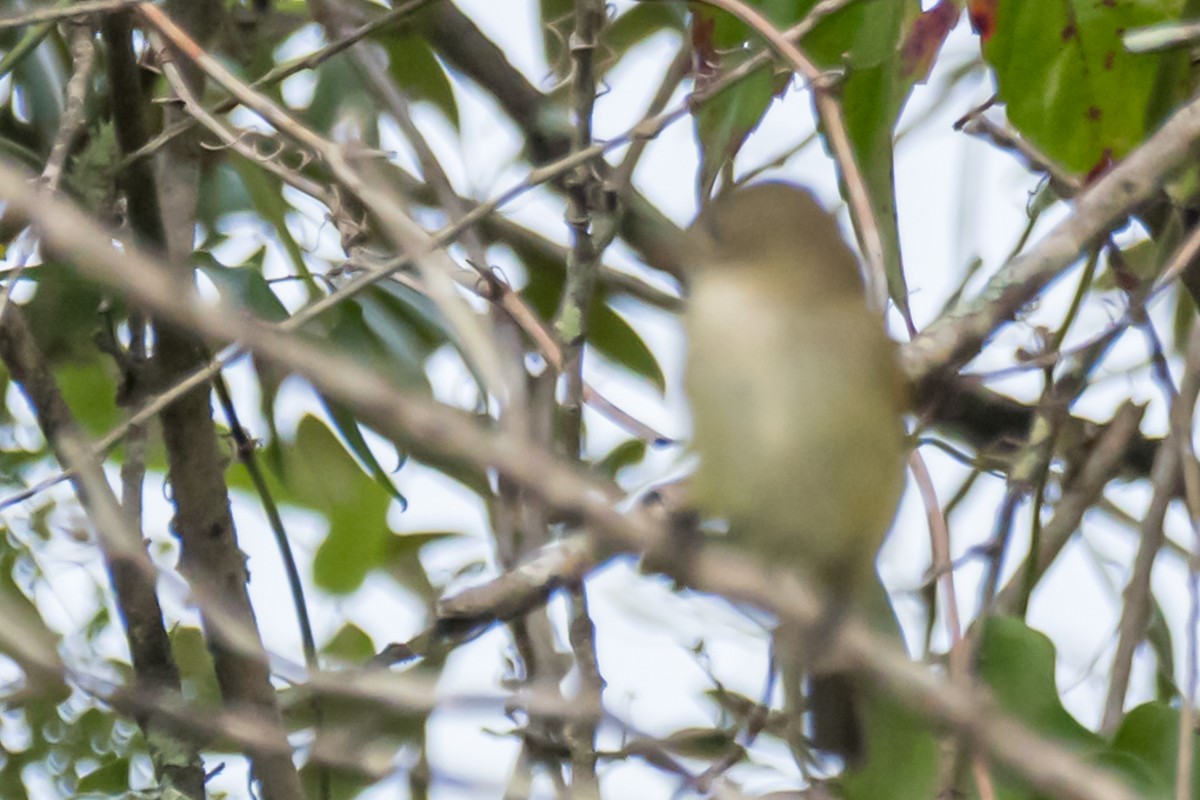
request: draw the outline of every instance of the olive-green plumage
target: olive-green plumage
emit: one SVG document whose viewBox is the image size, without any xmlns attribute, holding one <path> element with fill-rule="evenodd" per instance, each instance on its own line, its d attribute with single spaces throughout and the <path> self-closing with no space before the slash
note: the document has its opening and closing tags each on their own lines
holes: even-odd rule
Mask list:
<svg viewBox="0 0 1200 800">
<path fill-rule="evenodd" d="M 807 191 L 786 183 L 764 183 L 727 192 L 707 207 L 687 234 L 690 283 L 686 385 L 694 418 L 694 444 L 701 457 L 693 494 L 701 510 L 730 520 L 730 542 L 774 568 L 788 568 L 826 595 L 833 609 L 855 608 L 874 579 L 874 558 L 895 513 L 904 484 L 903 386 L 894 349 L 880 317 L 868 308 L 854 255 L 844 242 L 836 222 Z M 832 698 L 813 697 L 814 739 L 819 746 L 853 758 L 855 731 L 832 731 L 833 727 L 853 728 L 852 711 L 821 720 L 821 706 Z M 812 654 L 800 656 L 807 669 L 818 670 Z"/>
</svg>

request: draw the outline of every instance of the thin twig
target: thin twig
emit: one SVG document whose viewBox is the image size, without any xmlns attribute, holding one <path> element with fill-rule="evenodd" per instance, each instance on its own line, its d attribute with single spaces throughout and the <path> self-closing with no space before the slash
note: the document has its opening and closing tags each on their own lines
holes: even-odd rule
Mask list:
<svg viewBox="0 0 1200 800">
<path fill-rule="evenodd" d="M 942 604 L 950 637 L 949 665 L 951 681 L 963 687 L 969 686 L 971 678 L 969 653 L 963 636 L 957 601 L 947 519 L 938 500 L 932 477 L 919 450 L 914 449 L 909 457 L 909 466 L 925 507 L 930 536 L 933 574 L 940 576 L 942 591 Z M 980 800 L 995 800 L 995 789 L 986 765 L 976 753 L 971 753 L 971 764 Z"/>
<path fill-rule="evenodd" d="M 59 125 L 40 179 L 48 190 L 57 191 L 64 173 L 65 166 L 74 144 L 86 123 L 85 103 L 95 60 L 95 48 L 92 40 L 93 30 L 89 25 L 73 25 L 70 34 L 70 45 L 72 56 L 72 74 L 65 89 L 64 106 Z M 12 293 L 22 278 L 29 260 L 25 254 L 20 258 L 16 267 L 7 277 L 7 282 L 0 297 L 0 318 L 12 300 Z"/>
<path fill-rule="evenodd" d="M 689 45 L 683 44 L 666 70 L 655 94 L 641 118 L 651 118 L 661 114 L 680 83 L 690 70 L 692 62 L 692 50 Z M 631 184 L 633 175 L 640 160 L 651 140 L 645 137 L 638 137 L 633 139 L 622 161 L 613 171 L 609 181 L 611 188 L 615 193 L 620 194 Z"/>
<path fill-rule="evenodd" d="M 1084 187 L 1084 182 L 1075 175 L 1064 170 L 1017 133 L 994 121 L 982 113 L 968 117 L 959 127 L 965 133 L 987 140 L 998 149 L 1014 153 L 1024 161 L 1030 170 L 1045 173 L 1050 179 L 1052 188 L 1059 197 L 1070 198 L 1078 194 Z"/>
<path fill-rule="evenodd" d="M 1092 443 L 1075 479 L 1057 503 L 1054 516 L 1043 524 L 1040 550 L 1029 554 L 996 597 L 995 605 L 997 614 L 1011 615 L 1017 613 L 1026 601 L 1026 587 L 1041 577 L 1078 529 L 1085 513 L 1102 499 L 1104 487 L 1122 470 L 1122 460 L 1131 440 L 1137 435 L 1145 408 L 1126 402 L 1117 411 L 1098 437 Z M 1032 569 L 1034 577 L 1027 574 Z"/>
<path fill-rule="evenodd" d="M 267 362 L 304 376 L 323 392 L 352 409 L 381 434 L 409 444 L 415 455 L 429 453 L 496 470 L 557 512 L 576 516 L 586 525 L 602 554 L 630 550 L 669 560 L 673 538 L 649 521 L 619 512 L 615 506 L 620 494 L 611 485 L 580 473 L 574 465 L 552 457 L 510 433 L 485 426 L 468 414 L 394 387 L 388 379 L 349 357 L 337 357 L 312 342 L 280 334 L 219 303 L 203 304 L 189 286 L 133 246 L 119 251 L 109 245 L 106 232 L 71 205 L 30 187 L 24 172 L 0 161 L 0 197 L 39 226 L 46 242 L 84 272 L 154 312 L 216 341 L 238 338 Z M 1022 776 L 1036 790 L 1068 800 L 1133 800 L 1137 795 L 1108 773 L 1096 769 L 1065 748 L 1038 735 L 1001 712 L 980 694 L 948 683 L 855 620 L 848 619 L 839 642 L 849 664 L 863 671 L 891 696 L 964 734 L 972 745 Z M 798 630 L 811 630 L 828 617 L 820 602 L 795 581 L 784 580 L 738 554 L 714 546 L 695 555 L 684 578 L 695 588 L 764 607 Z"/>
<path fill-rule="evenodd" d="M 672 123 L 687 116 L 689 107 L 685 104 L 652 118 L 642 120 L 624 134 L 530 171 L 524 180 L 490 200 L 479 204 L 466 213 L 459 221 L 432 234 L 429 247 L 442 247 L 453 241 L 461 232 L 478 223 L 534 188 L 549 181 L 637 136 L 652 137 Z M 98 452 L 106 452 L 120 441 L 129 427 L 147 421 L 182 396 L 206 381 L 245 352 L 233 347 L 168 389 L 122 424 L 97 441 Z M 379 281 L 392 276 L 411 263 L 411 256 L 406 254 L 375 265 L 326 296 L 306 306 L 280 325 L 282 332 L 295 330 L 335 305 L 358 294 Z M 647 441 L 662 443 L 671 440 L 602 398 L 591 386 L 586 388 L 588 402 L 599 405 L 606 414 Z M 0 510 L 24 501 L 68 479 L 70 472 L 62 472 L 5 498 L 0 503 Z M 745 78 L 752 70 L 739 68 L 725 76 L 712 87 L 715 92 Z"/>
<path fill-rule="evenodd" d="M 72 59 L 72 73 L 64 91 L 64 104 L 59 126 L 40 178 L 49 189 L 57 191 L 69 156 L 76 140 L 87 122 L 85 105 L 95 62 L 94 30 L 90 25 L 71 25 L 69 32 L 69 40 Z"/>
<path fill-rule="evenodd" d="M 98 535 L 100 550 L 111 579 L 137 679 L 152 688 L 178 697 L 181 679 L 166 630 L 156 590 L 155 569 L 137 531 L 128 524 L 131 508 L 123 509 L 114 494 L 100 464 L 62 396 L 54 377 L 39 352 L 20 309 L 14 305 L 0 319 L 0 357 L 34 409 L 39 425 L 57 458 L 74 472 L 74 490 Z M 198 749 L 173 735 L 156 713 L 145 713 L 137 719 L 145 736 L 160 789 L 167 794 L 173 789 L 190 800 L 204 800 L 204 774 Z M 31 647 L 39 638 L 29 637 L 25 647 Z"/>
<path fill-rule="evenodd" d="M 826 137 L 846 186 L 851 212 L 867 264 L 868 298 L 877 309 L 885 309 L 888 296 L 884 248 L 867 186 L 850 141 L 842 110 L 836 98 L 823 87 L 824 73 L 793 42 L 793 38 L 781 32 L 761 13 L 741 0 L 698 0 L 703 3 L 718 7 L 743 21 L 752 28 L 807 81 L 813 93 L 814 103 L 825 127 Z"/>
<path fill-rule="evenodd" d="M 561 376 L 563 387 L 557 431 L 561 446 L 569 459 L 578 460 L 583 450 L 582 414 L 584 401 L 583 361 L 601 254 L 615 233 L 614 209 L 605 207 L 605 199 L 611 201 L 592 162 L 583 162 L 567 177 L 567 223 L 572 241 L 566 264 L 567 274 L 553 328 L 562 353 Z M 571 101 L 574 120 L 573 151 L 584 151 L 593 144 L 593 114 L 597 91 L 595 53 L 606 16 L 604 0 L 574 0 L 574 28 L 568 39 L 571 62 Z M 584 707 L 600 709 L 604 682 L 599 670 L 594 624 L 589 613 L 586 584 L 581 581 L 569 587 L 568 639 L 581 680 L 577 698 Z M 596 771 L 596 725 L 585 723 L 563 728 L 571 753 L 573 797 L 600 799 L 600 791 Z"/>
<path fill-rule="evenodd" d="M 53 24 L 63 21 L 77 19 L 99 13 L 106 13 L 116 11 L 150 1 L 151 0 L 75 0 L 75 2 L 60 2 L 53 7 L 36 9 L 28 12 L 0 17 L 0 30 L 36 24 Z"/>
<path fill-rule="evenodd" d="M 370 35 L 391 25 L 402 22 L 418 10 L 437 0 L 409 0 L 323 47 L 315 52 L 274 67 L 250 84 L 251 89 L 260 90 L 278 84 L 287 78 L 304 70 L 313 70 L 329 59 Z M 131 161 L 141 159 L 153 154 L 174 138 L 194 128 L 197 123 L 197 119 L 188 119 L 171 124 L 140 148 L 124 157 L 121 167 L 125 166 Z M 225 113 L 238 107 L 240 103 L 236 97 L 231 97 L 206 109 L 210 116 Z"/>
<path fill-rule="evenodd" d="M 502 361 L 495 344 L 476 313 L 454 287 L 447 264 L 450 258 L 433 243 L 428 233 L 411 219 L 384 180 L 370 170 L 367 161 L 310 129 L 264 95 L 253 90 L 204 50 L 156 6 L 144 6 L 137 10 L 143 19 L 208 76 L 283 133 L 323 161 L 341 187 L 359 199 L 378 221 L 381 232 L 416 265 L 425 281 L 427 293 L 457 335 L 459 349 L 478 375 L 482 376 L 485 390 L 500 398 L 508 397 L 509 374 L 501 368 Z"/>
<path fill-rule="evenodd" d="M 1192 796 L 1194 755 L 1198 653 L 1197 637 L 1200 626 L 1200 468 L 1192 448 L 1192 435 L 1195 404 L 1200 391 L 1200 326 L 1193 326 L 1188 345 L 1179 393 L 1170 410 L 1172 437 L 1178 445 L 1187 511 L 1192 533 L 1192 548 L 1187 559 L 1189 607 L 1185 653 L 1182 700 L 1178 725 L 1178 749 L 1176 759 L 1175 800 L 1186 800 Z"/>
<path fill-rule="evenodd" d="M 162 411 L 161 428 L 167 456 L 174 511 L 171 528 L 181 544 L 179 569 L 193 586 L 222 592 L 225 612 L 238 621 L 239 642 L 226 637 L 224 624 L 215 621 L 210 608 L 201 606 L 201 621 L 224 703 L 248 706 L 278 729 L 283 721 L 248 589 L 245 555 L 239 550 L 208 391 L 202 387 Z M 121 186 L 135 243 L 164 254 L 176 278 L 190 283 L 199 174 L 199 154 L 185 141 L 176 141 L 162 173 L 163 180 L 177 181 L 170 191 L 160 191 L 159 177 L 148 161 L 134 161 L 121 175 Z M 100 24 L 108 55 L 109 96 L 117 141 L 123 153 L 132 152 L 149 140 L 144 94 L 135 54 L 132 22 L 134 11 L 107 15 Z M 167 381 L 183 377 L 209 360 L 203 343 L 193 334 L 152 313 L 155 339 L 154 353 L 148 368 Z M 304 794 L 298 769 L 291 757 L 250 749 L 251 770 L 265 800 L 289 800 Z M 204 74 L 195 70 L 186 77 L 192 91 L 202 90 Z M 154 6 L 143 6 L 140 10 L 158 11 Z"/>
<path fill-rule="evenodd" d="M 1057 225 L 1034 247 L 1005 264 L 974 299 L 960 304 L 923 330 L 919 336 L 902 347 L 902 361 L 910 378 L 918 385 L 954 373 L 976 355 L 987 340 L 1077 259 L 1090 243 L 1098 241 L 1114 227 L 1124 221 L 1134 208 L 1157 193 L 1166 177 L 1190 157 L 1195 141 L 1200 138 L 1200 99 L 1194 99 L 1177 111 L 1149 138 L 1079 196 L 1070 215 Z"/>
</svg>

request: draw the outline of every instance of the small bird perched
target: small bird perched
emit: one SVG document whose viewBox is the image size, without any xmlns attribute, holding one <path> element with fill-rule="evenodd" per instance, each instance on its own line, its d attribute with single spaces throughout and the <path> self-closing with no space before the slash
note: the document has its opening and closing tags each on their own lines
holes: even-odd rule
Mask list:
<svg viewBox="0 0 1200 800">
<path fill-rule="evenodd" d="M 906 449 L 902 419 L 905 392 L 894 348 L 879 317 L 868 308 L 855 257 L 842 238 L 836 220 L 806 191 L 792 184 L 773 182 L 732 189 L 706 207 L 686 235 L 689 278 L 687 389 L 694 420 L 694 445 L 702 460 L 694 479 L 693 496 L 701 511 L 729 520 L 731 543 L 771 567 L 790 570 L 824 596 L 834 615 L 859 607 L 876 583 L 873 560 L 895 514 L 903 488 Z M 815 746 L 852 762 L 861 756 L 862 744 L 851 676 L 822 673 L 817 653 L 793 655 L 811 675 L 808 700 Z"/>
</svg>

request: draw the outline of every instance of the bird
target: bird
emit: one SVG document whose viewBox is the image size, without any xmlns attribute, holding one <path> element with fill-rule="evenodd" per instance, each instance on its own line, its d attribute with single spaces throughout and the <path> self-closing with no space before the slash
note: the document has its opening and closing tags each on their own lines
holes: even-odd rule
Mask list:
<svg viewBox="0 0 1200 800">
<path fill-rule="evenodd" d="M 824 597 L 831 620 L 857 609 L 882 594 L 874 566 L 876 554 L 895 516 L 905 483 L 906 439 L 903 421 L 906 393 L 895 345 L 886 332 L 882 316 L 869 307 L 855 257 L 834 219 L 804 187 L 778 180 L 731 188 L 706 205 L 684 236 L 687 288 L 685 386 L 693 421 L 692 444 L 700 459 L 690 492 L 701 513 L 727 520 L 729 545 L 772 569 L 787 569 Z M 808 674 L 808 697 L 787 701 L 802 690 L 783 668 L 785 705 L 809 711 L 812 747 L 855 763 L 865 754 L 855 676 L 823 665 L 815 653 L 800 653 L 794 658 Z M 818 650 L 823 643 L 777 634 L 775 642 Z M 786 666 L 790 655 L 776 653 Z"/>
</svg>

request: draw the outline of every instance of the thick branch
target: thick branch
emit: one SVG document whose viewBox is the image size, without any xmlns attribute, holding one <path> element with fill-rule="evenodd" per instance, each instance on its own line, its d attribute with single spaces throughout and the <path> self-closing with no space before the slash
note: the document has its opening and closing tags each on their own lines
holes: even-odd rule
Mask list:
<svg viewBox="0 0 1200 800">
<path fill-rule="evenodd" d="M 226 463 L 219 446 L 206 382 L 165 409 L 161 414 L 162 430 L 168 457 L 168 472 L 175 512 L 172 527 L 181 544 L 180 568 L 190 582 L 222 597 L 230 613 L 247 622 L 257 652 L 245 653 L 245 648 L 228 640 L 203 607 L 201 613 L 222 696 L 228 704 L 258 712 L 270 730 L 278 731 L 283 740 L 275 748 L 248 751 L 266 800 L 290 800 L 303 797 L 299 775 L 290 757 L 279 755 L 288 749 L 281 718 L 248 592 L 245 557 L 238 547 L 224 477 Z M 127 165 L 125 185 L 130 221 L 141 244 L 169 254 L 175 271 L 190 276 L 190 222 L 187 208 L 174 208 L 173 233 L 169 240 L 158 201 L 157 185 L 148 161 L 136 160 Z M 133 153 L 149 139 L 143 115 L 145 102 L 134 63 L 128 14 L 107 17 L 103 31 L 109 48 L 111 88 L 117 136 L 123 153 Z M 173 384 L 209 362 L 204 344 L 188 330 L 156 316 L 156 345 L 153 365 L 157 380 Z M 177 141 L 177 153 L 195 145 L 185 137 Z"/>
<path fill-rule="evenodd" d="M 429 451 L 470 464 L 495 469 L 551 508 L 584 521 L 598 546 L 597 564 L 614 551 L 632 551 L 678 562 L 678 555 L 669 552 L 675 539 L 643 518 L 618 512 L 619 491 L 580 471 L 578 466 L 552 457 L 523 438 L 485 427 L 466 413 L 396 389 L 387 378 L 349 358 L 337 357 L 308 341 L 286 336 L 221 306 L 202 303 L 193 290 L 135 248 L 120 252 L 108 245 L 106 234 L 80 211 L 29 186 L 27 174 L 0 163 L 0 194 L 17 212 L 35 220 L 49 244 L 93 278 L 105 282 L 130 299 L 218 342 L 236 338 L 268 362 L 305 376 L 330 397 L 355 410 L 375 430 L 409 446 L 416 456 Z M 1016 770 L 1039 791 L 1069 800 L 1134 800 L 1136 795 L 1105 772 L 1085 763 L 1065 748 L 1037 735 L 999 711 L 978 692 L 950 685 L 854 621 L 847 621 L 840 644 L 848 660 L 902 702 L 954 728 L 989 757 Z M 734 553 L 708 547 L 682 570 L 690 586 L 761 607 L 802 631 L 814 630 L 826 617 L 826 610 L 801 586 Z"/>
<path fill-rule="evenodd" d="M 41 430 L 63 466 L 73 470 L 73 485 L 81 503 L 98 532 L 101 550 L 114 587 L 115 600 L 124 624 L 134 672 L 140 684 L 173 697 L 180 695 L 180 674 L 175 663 L 156 592 L 155 569 L 138 536 L 129 526 L 85 435 L 81 431 L 36 346 L 19 307 L 9 304 L 0 320 L 0 356 L 13 379 L 18 382 L 34 410 Z M 157 715 L 147 712 L 136 716 L 144 733 L 161 790 L 173 789 L 194 800 L 203 800 L 205 775 L 199 752 L 194 746 L 175 738 Z"/>
<path fill-rule="evenodd" d="M 1014 319 L 1020 310 L 1081 257 L 1082 253 L 1123 222 L 1141 204 L 1151 199 L 1174 170 L 1191 158 L 1200 136 L 1200 98 L 1178 110 L 1154 135 L 1078 197 L 1072 213 L 1031 249 L 1001 267 L 978 296 L 945 315 L 928 327 L 902 350 L 904 365 L 911 379 L 918 384 L 954 373 L 972 359 L 999 328 Z"/>
<path fill-rule="evenodd" d="M 525 136 L 529 160 L 537 166 L 565 157 L 572 149 L 572 127 L 563 106 L 554 98 L 539 91 L 509 62 L 502 51 L 452 2 L 439 2 L 418 16 L 417 26 L 429 36 L 440 56 L 492 95 Z M 677 245 L 678 227 L 642 195 L 631 188 L 623 193 L 624 208 L 618 222 L 620 236 L 651 266 L 677 276 L 681 274 Z M 606 178 L 608 164 L 597 159 L 597 167 Z M 560 191 L 566 188 L 561 179 L 553 184 Z"/>
</svg>

